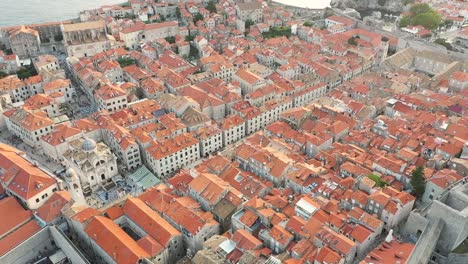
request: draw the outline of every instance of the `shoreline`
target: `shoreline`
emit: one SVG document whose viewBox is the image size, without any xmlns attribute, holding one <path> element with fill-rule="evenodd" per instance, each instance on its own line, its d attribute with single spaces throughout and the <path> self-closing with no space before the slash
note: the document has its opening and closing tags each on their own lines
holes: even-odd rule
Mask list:
<svg viewBox="0 0 468 264">
<path fill-rule="evenodd" d="M 330 4 L 331 2 L 330 0 L 327 6 L 323 5 L 315 7 L 310 7 L 299 4 L 294 4 L 279 2 L 281 0 L 272 0 L 269 2 L 273 5 L 282 6 L 292 8 L 310 10 L 321 10 L 332 7 L 331 6 Z"/>
</svg>

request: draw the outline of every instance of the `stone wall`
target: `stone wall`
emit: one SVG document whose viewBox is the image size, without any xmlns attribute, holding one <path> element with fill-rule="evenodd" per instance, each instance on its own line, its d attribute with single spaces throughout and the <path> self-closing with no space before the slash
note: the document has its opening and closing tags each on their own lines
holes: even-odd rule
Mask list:
<svg viewBox="0 0 468 264">
<path fill-rule="evenodd" d="M 403 0 L 331 0 L 331 7 L 345 8 L 366 9 L 376 9 L 391 12 L 402 12 L 404 9 Z"/>
<path fill-rule="evenodd" d="M 446 263 L 455 264 L 464 264 L 468 263 L 468 253 L 462 254 L 458 254 L 450 253 L 448 257 L 448 262 Z"/>
<path fill-rule="evenodd" d="M 50 226 L 43 229 L 0 258 L 0 263 L 20 264 L 33 262 L 43 257 L 48 253 L 52 253 L 60 248 L 62 250 L 72 263 L 81 263 L 85 264 L 89 263 L 71 242 L 67 239 L 63 233 L 53 226 Z"/>
</svg>

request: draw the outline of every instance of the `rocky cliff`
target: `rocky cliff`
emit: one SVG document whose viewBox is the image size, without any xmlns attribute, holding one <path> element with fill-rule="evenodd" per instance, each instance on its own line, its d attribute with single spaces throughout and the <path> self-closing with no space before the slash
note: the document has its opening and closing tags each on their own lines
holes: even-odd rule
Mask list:
<svg viewBox="0 0 468 264">
<path fill-rule="evenodd" d="M 367 9 L 376 9 L 391 12 L 402 12 L 404 7 L 404 3 L 403 5 L 404 0 L 331 0 L 331 7 L 344 8 L 353 8 L 358 10 Z"/>
</svg>

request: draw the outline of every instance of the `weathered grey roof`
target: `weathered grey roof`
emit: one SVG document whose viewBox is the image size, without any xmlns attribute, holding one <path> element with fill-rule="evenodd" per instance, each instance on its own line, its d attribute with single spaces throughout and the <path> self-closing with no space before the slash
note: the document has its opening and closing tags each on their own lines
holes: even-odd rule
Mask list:
<svg viewBox="0 0 468 264">
<path fill-rule="evenodd" d="M 258 9 L 262 9 L 262 7 L 261 3 L 257 2 L 253 2 L 249 3 L 238 3 L 237 5 L 240 11 L 246 11 Z"/>
</svg>

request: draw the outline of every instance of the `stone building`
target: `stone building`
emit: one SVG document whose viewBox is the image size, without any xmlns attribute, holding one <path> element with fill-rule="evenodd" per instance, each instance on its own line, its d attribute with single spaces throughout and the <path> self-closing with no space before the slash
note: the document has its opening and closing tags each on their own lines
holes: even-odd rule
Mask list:
<svg viewBox="0 0 468 264">
<path fill-rule="evenodd" d="M 40 53 L 41 40 L 40 39 L 39 32 L 33 29 L 25 27 L 26 26 L 22 26 L 14 29 L 9 32 L 9 45 L 13 53 L 17 54 L 21 58 L 27 58 L 34 57 Z"/>
<path fill-rule="evenodd" d="M 461 246 L 468 237 L 468 185 L 465 180 L 461 180 L 446 188 L 431 204 L 421 209 L 414 210 L 410 215 L 403 229 L 404 234 L 414 239 L 418 239 L 416 245 L 407 263 L 429 263 L 433 264 L 456 263 L 467 263 L 460 260 L 466 258 L 466 254 L 460 254 L 457 248 Z"/>
<path fill-rule="evenodd" d="M 62 25 L 62 29 L 64 41 L 66 52 L 69 56 L 74 56 L 78 58 L 92 56 L 96 54 L 107 50 L 111 48 L 111 43 L 108 37 L 104 20 L 99 21 L 95 21 L 72 24 L 68 24 Z"/>
<path fill-rule="evenodd" d="M 91 193 L 93 189 L 97 188 L 100 185 L 104 185 L 109 182 L 110 182 L 112 177 L 118 174 L 117 163 L 117 159 L 108 147 L 103 143 L 97 143 L 93 140 L 89 138 L 81 138 L 70 142 L 70 150 L 64 153 L 64 163 L 66 167 L 74 170 L 79 177 L 82 188 L 85 195 Z"/>
<path fill-rule="evenodd" d="M 248 2 L 246 3 L 237 3 L 236 8 L 236 13 L 240 20 L 244 21 L 251 20 L 255 23 L 258 23 L 263 21 L 263 11 L 262 4 L 259 2 Z"/>
</svg>

